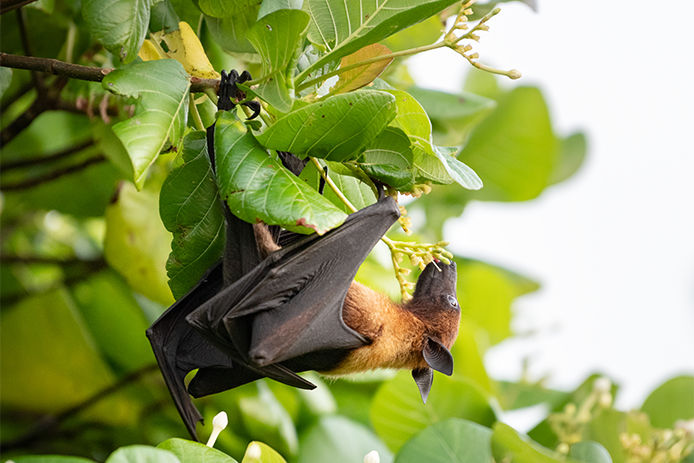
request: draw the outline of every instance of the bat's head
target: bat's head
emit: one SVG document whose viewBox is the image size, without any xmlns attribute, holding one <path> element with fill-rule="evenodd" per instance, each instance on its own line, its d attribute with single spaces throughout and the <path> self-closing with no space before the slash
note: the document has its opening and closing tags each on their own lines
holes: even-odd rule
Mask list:
<svg viewBox="0 0 694 463">
<path fill-rule="evenodd" d="M 460 320 L 460 307 L 457 300 L 456 291 L 456 283 L 457 277 L 456 266 L 453 261 L 448 265 L 441 262 L 431 263 L 423 270 L 418 279 L 412 300 L 404 306 L 422 321 L 426 327 L 423 340 L 422 355 L 429 368 L 418 369 L 413 371 L 413 376 L 420 390 L 423 399 L 425 402 L 432 382 L 431 368 L 450 376 L 453 371 L 453 359 L 449 350 L 457 337 Z"/>
</svg>

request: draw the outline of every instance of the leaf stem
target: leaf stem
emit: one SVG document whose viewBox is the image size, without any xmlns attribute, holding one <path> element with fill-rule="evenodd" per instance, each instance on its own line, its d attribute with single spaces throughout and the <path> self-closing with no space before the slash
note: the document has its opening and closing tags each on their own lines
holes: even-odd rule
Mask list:
<svg viewBox="0 0 694 463">
<path fill-rule="evenodd" d="M 445 42 L 439 42 L 434 44 L 413 48 L 371 58 L 343 67 L 331 72 L 322 75 L 306 82 L 303 81 L 309 76 L 307 72 L 312 68 L 308 68 L 297 76 L 295 82 L 297 83 L 296 90 L 298 92 L 315 84 L 329 78 L 357 68 L 381 61 L 403 56 L 407 56 L 447 46 Z"/>
<path fill-rule="evenodd" d="M 192 116 L 195 127 L 199 130 L 204 130 L 206 129 L 198 111 L 193 94 L 191 93 L 189 96 L 189 111 Z"/>
<path fill-rule="evenodd" d="M 325 172 L 323 169 L 323 167 L 317 159 L 313 157 L 310 157 L 311 162 L 313 163 L 318 171 L 325 182 L 338 197 L 347 207 L 351 212 L 357 212 L 357 209 L 341 191 L 335 184 L 332 180 Z"/>
</svg>

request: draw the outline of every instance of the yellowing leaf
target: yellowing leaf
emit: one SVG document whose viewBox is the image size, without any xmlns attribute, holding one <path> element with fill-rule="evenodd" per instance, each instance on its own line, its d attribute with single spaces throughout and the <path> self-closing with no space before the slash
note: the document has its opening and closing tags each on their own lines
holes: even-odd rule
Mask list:
<svg viewBox="0 0 694 463">
<path fill-rule="evenodd" d="M 206 54 L 199 39 L 187 22 L 179 22 L 179 29 L 168 33 L 160 33 L 154 34 L 155 40 L 163 42 L 168 50 L 163 54 L 154 44 L 151 40 L 146 40 L 143 45 L 138 55 L 145 61 L 167 58 L 171 58 L 180 62 L 183 66 L 186 72 L 192 76 L 203 78 L 217 79 L 221 76 L 215 71 Z"/>
<path fill-rule="evenodd" d="M 392 61 L 394 58 L 385 59 L 361 66 L 345 72 L 341 74 L 339 80 L 331 90 L 332 94 L 345 93 L 360 88 L 370 83 L 381 74 Z M 390 54 L 390 50 L 386 46 L 376 43 L 362 48 L 356 52 L 342 58 L 340 67 L 345 68 L 363 61 L 377 57 Z"/>
<path fill-rule="evenodd" d="M 138 56 L 144 61 L 151 61 L 160 59 L 165 58 L 160 53 L 151 40 L 148 39 L 143 42 L 143 44 L 138 54 Z"/>
<path fill-rule="evenodd" d="M 164 34 L 163 39 L 169 49 L 168 55 L 182 63 L 184 68 L 190 75 L 202 78 L 219 78 L 219 74 L 215 71 L 206 55 L 201 43 L 190 26 L 185 22 L 179 22 L 179 31 L 174 31 L 168 34 Z"/>
</svg>

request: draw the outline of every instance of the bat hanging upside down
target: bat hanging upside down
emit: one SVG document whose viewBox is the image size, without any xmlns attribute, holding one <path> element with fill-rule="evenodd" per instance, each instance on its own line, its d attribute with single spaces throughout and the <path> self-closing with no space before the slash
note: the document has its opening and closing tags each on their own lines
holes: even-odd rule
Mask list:
<svg viewBox="0 0 694 463">
<path fill-rule="evenodd" d="M 202 418 L 189 396 L 199 397 L 223 391 L 265 377 L 299 388 L 314 389 L 314 385 L 296 373 L 312 369 L 333 376 L 380 368 L 410 369 L 425 402 L 431 387 L 434 369 L 450 376 L 453 370 L 453 360 L 449 351 L 458 333 L 460 310 L 456 297 L 456 264 L 430 263 L 419 276 L 413 298 L 405 304 L 397 304 L 384 295 L 354 281 L 358 268 L 378 241 L 399 217 L 399 210 L 393 198 L 382 195 L 376 203 L 350 215 L 342 225 L 322 235 L 299 235 L 260 224 L 252 225 L 237 218 L 226 208 L 226 244 L 222 262 L 214 266 L 191 291 L 176 302 L 147 330 L 147 335 L 174 401 L 192 437 L 197 439 L 195 426 Z M 214 160 L 214 142 L 208 130 L 208 152 Z M 187 374 L 197 368 L 197 372 L 186 388 L 184 380 Z M 304 164 L 292 167 L 284 164 L 297 175 Z"/>
</svg>

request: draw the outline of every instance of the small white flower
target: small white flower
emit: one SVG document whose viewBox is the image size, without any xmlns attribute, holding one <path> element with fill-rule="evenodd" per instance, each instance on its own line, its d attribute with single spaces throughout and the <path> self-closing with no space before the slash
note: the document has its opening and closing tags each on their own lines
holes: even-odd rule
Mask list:
<svg viewBox="0 0 694 463">
<path fill-rule="evenodd" d="M 364 458 L 363 463 L 380 463 L 380 457 L 377 451 L 373 450 L 366 454 Z"/>
<path fill-rule="evenodd" d="M 228 424 L 228 418 L 226 412 L 222 411 L 215 416 L 212 421 L 213 429 L 208 440 L 206 445 L 212 448 L 215 442 L 222 430 L 226 428 Z"/>
</svg>

